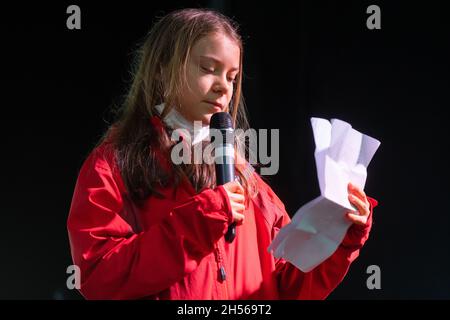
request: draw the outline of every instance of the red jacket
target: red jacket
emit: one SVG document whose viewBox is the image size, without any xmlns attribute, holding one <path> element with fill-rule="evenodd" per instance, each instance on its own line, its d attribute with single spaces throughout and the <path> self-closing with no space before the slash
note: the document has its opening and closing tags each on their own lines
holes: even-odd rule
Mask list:
<svg viewBox="0 0 450 320">
<path fill-rule="evenodd" d="M 282 259 L 276 259 L 266 250 L 279 229 L 291 221 L 283 204 L 267 184 L 258 176 L 258 195 L 252 200 L 245 212 L 245 223 L 237 228 L 237 236 L 231 244 L 223 240 L 232 215 L 229 200 L 222 186 L 212 189 L 206 189 L 197 194 L 189 183 L 184 183 L 174 192 L 173 188 L 162 189 L 165 199 L 152 196 L 140 207 L 135 206 L 129 199 L 109 145 L 104 144 L 94 150 L 83 165 L 76 184 L 67 224 L 73 260 L 81 269 L 81 292 L 86 299 L 134 299 L 138 298 L 157 299 L 324 299 L 342 281 L 351 263 L 358 255 L 369 234 L 371 219 L 366 227 L 352 225 L 341 244 L 333 255 L 312 271 L 304 273 Z M 227 278 L 223 281 L 219 271 L 222 266 Z M 372 209 L 376 204 L 376 200 L 370 199 Z"/>
</svg>

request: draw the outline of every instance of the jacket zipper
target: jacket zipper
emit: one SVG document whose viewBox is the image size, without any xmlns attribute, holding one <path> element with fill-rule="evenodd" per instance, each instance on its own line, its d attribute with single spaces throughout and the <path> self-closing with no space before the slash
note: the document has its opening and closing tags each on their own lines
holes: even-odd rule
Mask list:
<svg viewBox="0 0 450 320">
<path fill-rule="evenodd" d="M 218 244 L 216 244 L 215 249 L 215 255 L 216 261 L 218 268 L 218 274 L 219 278 L 221 281 L 222 282 L 226 280 L 226 272 L 223 264 L 223 260 L 221 252 L 219 248 Z"/>
<path fill-rule="evenodd" d="M 224 293 L 226 299 L 228 299 L 228 294 L 227 285 L 225 282 L 227 277 L 225 267 L 223 261 L 222 253 L 219 247 L 219 246 L 218 242 L 215 246 L 215 257 L 218 269 L 218 272 L 219 286 L 221 289 L 222 293 Z M 220 298 L 223 299 L 225 299 L 224 298 Z"/>
</svg>

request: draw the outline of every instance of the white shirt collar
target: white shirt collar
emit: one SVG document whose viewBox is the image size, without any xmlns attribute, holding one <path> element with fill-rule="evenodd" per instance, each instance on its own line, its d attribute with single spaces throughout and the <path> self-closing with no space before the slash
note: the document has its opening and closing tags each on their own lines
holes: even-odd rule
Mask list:
<svg viewBox="0 0 450 320">
<path fill-rule="evenodd" d="M 182 116 L 175 108 L 172 108 L 170 112 L 166 116 L 163 120 L 166 125 L 175 130 L 178 129 L 186 129 L 189 133 L 192 140 L 192 146 L 204 140 L 209 141 L 210 138 L 209 125 L 202 125 L 199 130 L 197 126 L 194 131 L 194 123 L 189 121 Z M 164 109 L 165 104 L 164 103 L 154 106 L 158 111 L 161 114 Z"/>
</svg>

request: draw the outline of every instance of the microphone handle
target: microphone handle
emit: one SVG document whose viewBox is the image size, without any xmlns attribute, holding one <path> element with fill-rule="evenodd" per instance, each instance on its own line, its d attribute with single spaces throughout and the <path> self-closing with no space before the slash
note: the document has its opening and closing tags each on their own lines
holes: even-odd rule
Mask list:
<svg viewBox="0 0 450 320">
<path fill-rule="evenodd" d="M 216 173 L 217 177 L 216 177 L 218 185 L 222 185 L 228 182 L 236 180 L 235 179 L 234 162 L 230 163 L 232 161 L 224 161 L 223 164 L 216 164 Z M 225 235 L 225 240 L 229 243 L 230 243 L 235 239 L 236 235 L 236 222 L 232 222 L 229 226 L 227 231 Z"/>
<path fill-rule="evenodd" d="M 225 240 L 229 243 L 233 242 L 236 236 L 236 222 L 232 222 L 229 226 L 227 231 L 225 235 Z"/>
</svg>

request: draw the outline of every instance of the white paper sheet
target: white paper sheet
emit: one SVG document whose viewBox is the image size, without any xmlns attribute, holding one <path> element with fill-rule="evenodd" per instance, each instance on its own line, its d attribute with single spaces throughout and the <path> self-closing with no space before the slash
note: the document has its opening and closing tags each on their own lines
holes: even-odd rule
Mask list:
<svg viewBox="0 0 450 320">
<path fill-rule="evenodd" d="M 276 237 L 267 249 L 277 258 L 283 258 L 291 263 L 304 272 L 310 271 L 333 254 L 343 239 L 351 223 L 345 217 L 346 212 L 355 209 L 348 200 L 347 184 L 351 182 L 364 190 L 367 174 L 367 167 L 380 144 L 378 140 L 354 130 L 349 123 L 336 119 L 329 120 L 318 118 L 311 118 L 311 122 L 316 146 L 315 153 L 316 166 L 321 195 L 303 206 L 296 212 L 290 224 L 281 229 Z"/>
</svg>

